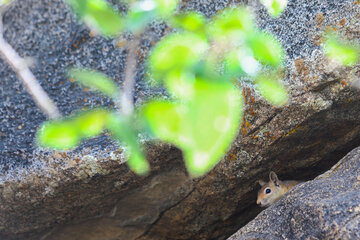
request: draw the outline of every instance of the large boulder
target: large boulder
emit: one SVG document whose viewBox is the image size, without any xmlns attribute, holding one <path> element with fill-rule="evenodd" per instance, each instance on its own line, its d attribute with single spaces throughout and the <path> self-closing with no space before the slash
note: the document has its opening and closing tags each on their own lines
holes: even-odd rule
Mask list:
<svg viewBox="0 0 360 240">
<path fill-rule="evenodd" d="M 334 28 L 351 40 L 359 37 L 360 9 L 352 0 L 337 1 L 303 0 L 292 0 L 279 19 L 272 19 L 257 1 L 249 2 L 257 17 L 259 26 L 275 34 L 282 43 L 287 53 L 285 83 L 289 88 L 290 99 L 287 105 L 281 108 L 275 108 L 259 98 L 252 89 L 244 88 L 246 109 L 239 135 L 220 164 L 205 177 L 190 180 L 183 165 L 181 151 L 164 143 L 144 141 L 144 145 L 152 168 L 151 174 L 144 178 L 134 175 L 126 166 L 123 151 L 106 135 L 87 141 L 78 148 L 71 152 L 48 151 L 37 148 L 34 139 L 36 129 L 45 119 L 7 64 L 0 59 L 0 216 L 0 239 L 160 239 L 223 239 L 230 235 L 258 214 L 261 209 L 256 206 L 256 180 L 265 177 L 271 168 L 285 178 L 309 179 L 328 169 L 349 151 L 360 144 L 360 95 L 358 90 L 349 88 L 351 84 L 359 75 L 359 66 L 344 68 L 333 66 L 320 52 L 321 35 L 326 28 Z M 91 37 L 88 30 L 78 24 L 62 0 L 29 0 L 17 2 L 4 16 L 5 37 L 22 56 L 30 56 L 37 60 L 33 72 L 64 114 L 86 107 L 102 105 L 111 106 L 112 102 L 95 93 L 88 92 L 67 79 L 65 72 L 67 67 L 75 65 L 91 67 L 104 72 L 121 84 L 126 53 L 123 47 L 116 46 L 116 42 L 99 36 Z M 209 17 L 229 4 L 239 4 L 239 1 L 211 0 L 182 1 L 181 8 L 199 10 Z M 146 57 L 152 45 L 168 32 L 169 28 L 161 24 L 154 24 L 149 27 L 138 53 L 140 63 Z M 143 82 L 144 69 L 142 64 L 137 73 L 135 96 L 137 105 L 150 96 L 165 94 L 162 89 L 152 89 Z"/>
<path fill-rule="evenodd" d="M 352 151 L 330 170 L 311 181 L 299 185 L 294 188 L 279 201 L 261 213 L 253 220 L 228 239 L 229 240 L 262 239 L 350 239 L 360 239 L 360 146 Z"/>
</svg>

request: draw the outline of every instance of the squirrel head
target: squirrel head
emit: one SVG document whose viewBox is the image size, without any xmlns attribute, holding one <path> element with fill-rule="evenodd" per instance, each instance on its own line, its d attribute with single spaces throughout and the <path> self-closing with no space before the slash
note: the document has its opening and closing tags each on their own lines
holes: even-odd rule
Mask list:
<svg viewBox="0 0 360 240">
<path fill-rule="evenodd" d="M 259 180 L 259 185 L 260 183 L 261 188 L 258 192 L 257 200 L 257 204 L 261 206 L 262 207 L 268 207 L 279 199 L 280 199 L 282 195 L 287 191 L 285 190 L 284 189 L 283 184 L 278 178 L 275 172 L 271 171 L 269 175 L 269 182 L 266 182 L 262 180 Z"/>
</svg>

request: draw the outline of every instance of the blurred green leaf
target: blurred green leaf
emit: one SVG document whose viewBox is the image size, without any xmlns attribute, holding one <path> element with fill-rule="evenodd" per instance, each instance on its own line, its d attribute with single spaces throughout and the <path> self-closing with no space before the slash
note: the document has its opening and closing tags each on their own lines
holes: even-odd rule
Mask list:
<svg viewBox="0 0 360 240">
<path fill-rule="evenodd" d="M 172 142 L 178 145 L 182 145 L 179 136 L 181 136 L 182 132 L 183 115 L 186 114 L 187 110 L 185 106 L 178 104 L 170 102 L 153 100 L 144 106 L 141 111 L 144 117 L 155 135 L 160 138 L 166 141 Z"/>
<path fill-rule="evenodd" d="M 188 99 L 192 97 L 194 93 L 194 90 L 193 92 L 194 87 L 195 77 L 193 73 L 177 71 L 173 71 L 168 74 L 165 81 L 166 82 L 166 86 L 168 90 L 172 95 L 172 96 L 183 99 Z"/>
<path fill-rule="evenodd" d="M 225 56 L 225 69 L 226 73 L 234 75 L 244 75 L 255 76 L 259 72 L 261 68 L 261 64 L 253 57 L 253 54 L 251 50 L 246 48 L 247 47 L 243 47 L 241 48 L 232 50 L 228 53 Z"/>
<path fill-rule="evenodd" d="M 70 77 L 77 81 L 84 86 L 92 89 L 100 91 L 110 97 L 115 98 L 120 92 L 116 84 L 111 80 L 104 74 L 100 72 L 92 70 L 87 69 L 73 68 L 74 69 L 70 69 L 68 73 Z"/>
<path fill-rule="evenodd" d="M 0 0 L 0 7 L 4 6 L 6 4 L 10 4 L 11 2 L 11 0 L 10 1 L 8 0 Z"/>
<path fill-rule="evenodd" d="M 265 64 L 276 67 L 280 65 L 284 56 L 284 51 L 281 45 L 276 38 L 272 35 L 267 33 L 261 32 L 260 32 L 251 36 L 248 41 L 250 47 L 253 52 L 255 59 L 256 59 L 262 63 Z"/>
<path fill-rule="evenodd" d="M 141 32 L 155 15 L 154 16 L 155 12 L 151 11 L 131 11 L 128 16 L 126 26 L 129 31 L 136 32 Z"/>
<path fill-rule="evenodd" d="M 109 110 L 103 109 L 93 109 L 95 110 L 82 111 L 78 114 L 70 118 L 61 119 L 54 121 L 50 121 L 44 124 L 41 128 L 38 134 L 37 138 L 40 145 L 46 147 L 50 147 L 58 149 L 66 149 L 74 147 L 84 138 L 93 137 L 101 134 L 109 118 L 110 114 Z"/>
<path fill-rule="evenodd" d="M 67 0 L 67 2 L 70 6 L 86 24 L 90 26 L 97 31 L 106 36 L 115 36 L 119 34 L 123 29 L 124 25 L 123 21 L 123 17 L 110 6 L 106 0 Z"/>
<path fill-rule="evenodd" d="M 94 109 L 96 110 L 92 110 L 81 112 L 78 116 L 74 118 L 74 122 L 77 126 L 78 130 L 84 138 L 85 137 L 94 137 L 100 134 L 101 134 L 105 127 L 110 116 L 110 112 L 108 110 L 102 109 Z"/>
<path fill-rule="evenodd" d="M 167 17 L 175 10 L 177 6 L 178 0 L 144 0 L 142 1 L 138 1 L 133 3 L 130 8 L 127 20 L 126 26 L 129 31 L 139 32 L 143 31 L 147 24 L 151 21 L 160 18 Z"/>
<path fill-rule="evenodd" d="M 278 77 L 280 77 L 273 74 L 262 74 L 257 77 L 257 78 L 255 82 L 256 83 L 256 87 L 257 89 L 264 98 L 271 103 L 278 106 L 284 105 L 287 101 L 288 100 L 288 96 L 287 92 L 285 88 L 277 78 Z"/>
<path fill-rule="evenodd" d="M 161 17 L 165 17 L 169 16 L 176 10 L 179 0 L 154 0 L 156 3 L 157 8 L 157 12 L 160 16 Z"/>
<path fill-rule="evenodd" d="M 107 128 L 119 142 L 123 142 L 128 148 L 127 154 L 128 158 L 127 164 L 135 173 L 141 175 L 145 175 L 149 172 L 150 168 L 149 164 L 143 154 L 138 142 L 137 138 L 137 134 L 132 124 L 132 120 L 123 117 L 117 114 L 112 114 L 108 122 Z"/>
<path fill-rule="evenodd" d="M 149 164 L 143 154 L 140 150 L 139 146 L 131 146 L 130 148 L 130 152 L 129 157 L 127 163 L 129 166 L 136 174 L 141 175 L 143 176 L 148 174 L 150 170 L 150 168 Z"/>
<path fill-rule="evenodd" d="M 251 13 L 247 9 L 242 7 L 243 8 L 230 8 L 226 9 L 221 13 L 215 17 L 210 26 L 210 31 L 214 37 L 218 39 L 229 38 L 237 41 L 246 37 L 246 35 L 254 31 L 255 30 Z"/>
<path fill-rule="evenodd" d="M 350 66 L 354 65 L 359 61 L 360 53 L 360 46 L 357 46 L 345 40 L 340 40 L 335 34 L 331 33 L 327 35 L 327 39 L 324 45 L 324 51 L 327 57 L 334 60 L 338 61 L 340 63 L 345 66 Z"/>
<path fill-rule="evenodd" d="M 145 1 L 140 1 L 134 2 L 131 6 L 127 19 L 127 23 L 126 26 L 128 30 L 136 32 L 141 32 L 149 22 L 157 16 L 156 13 L 156 2 L 153 0 L 143 0 Z"/>
<path fill-rule="evenodd" d="M 57 149 L 68 149 L 76 146 L 80 141 L 81 136 L 78 131 L 77 126 L 70 121 L 66 120 L 59 120 L 55 121 L 49 121 L 42 125 L 39 130 L 37 134 L 37 138 L 38 144 L 44 147 L 49 147 Z"/>
<path fill-rule="evenodd" d="M 195 85 L 195 90 L 194 99 L 189 104 L 189 111 L 184 132 L 188 132 L 192 141 L 187 141 L 183 143 L 185 150 L 185 161 L 191 175 L 195 176 L 199 176 L 204 174 L 213 168 L 221 159 L 236 136 L 242 113 L 242 101 L 241 95 L 238 89 L 234 88 L 230 82 L 209 82 L 205 80 L 198 80 Z"/>
<path fill-rule="evenodd" d="M 261 0 L 261 3 L 265 6 L 272 17 L 277 17 L 283 12 L 287 5 L 287 0 Z"/>
<path fill-rule="evenodd" d="M 188 13 L 184 13 L 178 14 L 171 18 L 171 22 L 175 27 L 183 29 L 187 31 L 193 32 L 197 32 L 201 33 L 203 32 L 205 28 L 206 20 L 204 16 L 196 12 L 186 12 Z"/>
<path fill-rule="evenodd" d="M 193 33 L 183 33 L 179 34 L 172 34 L 165 37 L 153 50 L 149 60 L 149 66 L 153 76 L 157 81 L 161 80 L 171 71 L 184 71 L 193 67 L 201 58 L 203 54 L 208 48 L 208 42 L 203 38 Z"/>
<path fill-rule="evenodd" d="M 172 143 L 180 147 L 184 153 L 186 166 L 190 174 L 195 177 L 205 174 L 218 163 L 227 150 L 237 133 L 237 129 L 240 122 L 242 110 L 241 93 L 228 82 L 210 82 L 202 80 L 197 80 L 194 85 L 194 93 L 193 98 L 183 103 L 151 102 L 144 107 L 144 115 L 153 133 L 159 138 Z"/>
</svg>

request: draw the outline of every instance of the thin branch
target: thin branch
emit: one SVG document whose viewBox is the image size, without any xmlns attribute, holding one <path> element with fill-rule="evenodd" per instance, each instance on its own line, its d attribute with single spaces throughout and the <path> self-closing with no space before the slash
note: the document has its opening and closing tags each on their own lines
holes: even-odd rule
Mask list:
<svg viewBox="0 0 360 240">
<path fill-rule="evenodd" d="M 126 60 L 126 64 L 124 76 L 123 88 L 123 92 L 121 96 L 121 110 L 123 114 L 128 115 L 132 114 L 134 110 L 134 106 L 133 97 L 135 81 L 136 70 L 137 62 L 137 51 L 140 44 L 140 36 L 136 35 L 133 40 L 128 41 L 127 46 L 128 51 Z"/>
<path fill-rule="evenodd" d="M 47 114 L 49 118 L 53 119 L 56 118 L 61 117 L 61 114 L 56 106 L 41 86 L 32 73 L 26 63 L 24 59 L 20 57 L 16 51 L 6 41 L 3 37 L 2 15 L 0 12 L 0 54 L 3 58 L 12 68 L 24 85 L 29 94 L 30 94 L 37 105 L 43 112 Z"/>
</svg>

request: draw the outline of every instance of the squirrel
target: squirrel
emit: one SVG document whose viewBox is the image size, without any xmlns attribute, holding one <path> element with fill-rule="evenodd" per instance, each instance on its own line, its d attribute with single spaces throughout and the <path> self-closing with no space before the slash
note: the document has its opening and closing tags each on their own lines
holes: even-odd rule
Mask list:
<svg viewBox="0 0 360 240">
<path fill-rule="evenodd" d="M 269 180 L 270 180 L 267 184 L 265 181 L 261 180 L 258 181 L 261 187 L 261 188 L 258 192 L 257 198 L 257 202 L 256 203 L 262 207 L 267 207 L 279 200 L 283 195 L 296 185 L 302 182 L 300 181 L 280 181 L 277 176 L 275 172 L 271 171 L 269 175 Z"/>
</svg>

